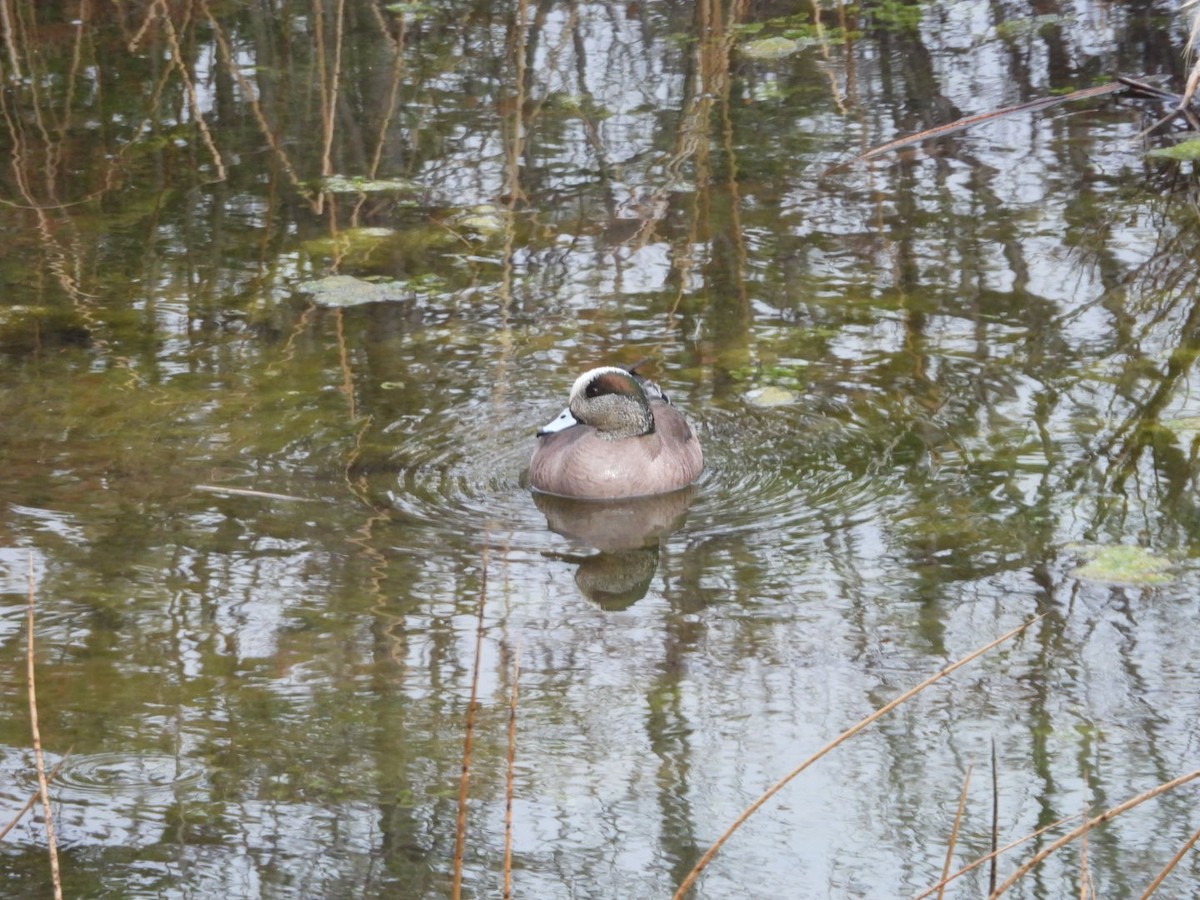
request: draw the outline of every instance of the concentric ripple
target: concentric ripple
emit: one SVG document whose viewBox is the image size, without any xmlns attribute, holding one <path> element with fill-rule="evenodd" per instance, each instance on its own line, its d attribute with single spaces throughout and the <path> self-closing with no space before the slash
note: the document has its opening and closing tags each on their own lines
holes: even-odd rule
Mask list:
<svg viewBox="0 0 1200 900">
<path fill-rule="evenodd" d="M 186 760 L 163 754 L 137 754 L 112 752 L 68 757 L 59 771 L 57 781 L 64 794 L 135 795 L 142 797 L 171 794 L 179 788 L 199 783 L 203 773 L 201 767 Z"/>
<path fill-rule="evenodd" d="M 799 406 L 763 409 L 737 405 L 729 408 L 710 410 L 698 426 L 706 455 L 706 471 L 700 482 L 699 496 L 689 515 L 688 532 L 694 535 L 729 534 L 747 530 L 776 532 L 823 531 L 828 527 L 849 525 L 873 515 L 886 491 L 886 479 L 867 476 L 865 457 L 872 438 L 862 427 L 842 417 L 828 416 Z"/>
<path fill-rule="evenodd" d="M 714 406 L 695 412 L 685 409 L 704 445 L 707 464 L 683 527 L 692 538 L 752 531 L 821 531 L 871 517 L 886 489 L 886 479 L 866 475 L 871 435 L 855 422 L 802 406 L 759 409 L 736 397 L 723 407 Z M 534 445 L 534 425 L 555 412 L 544 403 L 512 410 L 481 403 L 428 418 L 410 432 L 398 469 L 376 484 L 400 519 L 417 526 L 432 547 L 486 532 L 513 549 L 539 553 L 547 549 L 548 522 L 531 498 L 523 477 Z"/>
</svg>

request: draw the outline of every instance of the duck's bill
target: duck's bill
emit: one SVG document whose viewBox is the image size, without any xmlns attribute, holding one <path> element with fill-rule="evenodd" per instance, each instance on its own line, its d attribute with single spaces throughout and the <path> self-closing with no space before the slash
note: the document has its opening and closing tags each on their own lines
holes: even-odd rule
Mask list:
<svg viewBox="0 0 1200 900">
<path fill-rule="evenodd" d="M 537 430 L 537 435 L 540 436 L 564 430 L 579 423 L 568 409 L 564 409 L 557 417 Z"/>
</svg>

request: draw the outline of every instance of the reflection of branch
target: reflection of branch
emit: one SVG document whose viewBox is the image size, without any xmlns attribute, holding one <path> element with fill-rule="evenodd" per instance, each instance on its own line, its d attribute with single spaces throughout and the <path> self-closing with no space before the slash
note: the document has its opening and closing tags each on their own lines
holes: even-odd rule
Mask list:
<svg viewBox="0 0 1200 900">
<path fill-rule="evenodd" d="M 389 128 L 398 107 L 399 92 L 405 67 L 404 55 L 406 30 L 403 16 L 399 20 L 399 33 L 393 40 L 384 28 L 384 35 L 393 46 L 394 50 L 390 91 L 386 112 L 382 118 L 377 139 L 368 172 L 368 177 L 374 179 L 378 177 L 378 171 Z"/>
<path fill-rule="evenodd" d="M 484 616 L 487 594 L 488 546 L 486 533 L 483 544 L 480 574 L 480 595 L 477 610 L 475 649 L 470 692 L 466 716 L 462 765 L 459 789 L 455 849 L 451 895 L 456 900 L 461 896 L 465 842 L 468 791 L 473 733 L 478 702 L 478 687 L 481 664 L 484 629 Z"/>
<path fill-rule="evenodd" d="M 323 143 L 322 164 L 322 176 L 328 176 L 334 173 L 331 158 L 335 127 L 335 116 L 339 93 L 344 20 L 344 0 L 338 0 L 336 9 L 333 64 L 332 71 L 327 73 L 323 23 L 323 13 L 320 6 L 320 0 L 313 0 L 313 12 L 322 104 Z"/>
<path fill-rule="evenodd" d="M 506 143 L 506 193 L 509 199 L 510 211 L 526 198 L 520 184 L 520 160 L 524 150 L 527 58 L 526 57 L 528 36 L 527 32 L 528 0 L 518 0 L 513 31 L 513 45 L 512 50 L 515 72 L 514 77 L 516 94 L 513 103 L 511 138 Z"/>
<path fill-rule="evenodd" d="M 19 80 L 21 76 L 21 70 L 15 44 L 13 24 L 10 17 L 9 3 L 0 1 L 0 25 L 3 29 L 5 45 L 9 56 L 9 64 L 12 71 L 13 78 Z"/>
<path fill-rule="evenodd" d="M 267 119 L 259 102 L 257 93 L 243 75 L 240 69 L 235 63 L 228 39 L 222 28 L 213 15 L 206 0 L 200 0 L 200 6 L 212 29 L 220 58 L 238 84 L 266 142 L 279 160 L 290 183 L 306 200 L 315 205 L 316 201 L 311 192 L 306 190 Z"/>
<path fill-rule="evenodd" d="M 854 158 L 852 162 L 866 161 L 895 150 L 928 140 L 941 137 L 1015 113 L 1036 111 L 1065 102 L 1092 98 L 1127 90 L 1128 86 L 1120 81 L 1079 90 L 1066 95 L 1046 97 L 1004 108 L 967 116 L 948 123 L 897 139 L 871 149 Z"/>
<path fill-rule="evenodd" d="M 188 104 L 202 139 L 212 158 L 217 170 L 217 181 L 225 181 L 227 176 L 226 169 L 220 153 L 215 144 L 203 114 L 191 75 L 183 61 L 183 53 L 178 40 L 178 36 L 164 0 L 158 0 L 156 5 L 160 8 L 164 29 L 171 53 L 172 63 L 182 79 L 188 100 Z"/>
<path fill-rule="evenodd" d="M 48 163 L 41 168 L 46 180 L 46 201 L 36 197 L 29 179 L 29 170 L 34 168 L 22 116 L 11 111 L 7 101 L 11 95 L 7 87 L 0 91 L 0 116 L 10 139 L 10 167 L 17 190 L 36 219 L 36 229 L 47 256 L 49 268 L 65 293 L 81 308 L 90 297 L 79 287 L 75 274 L 80 268 L 78 253 L 71 253 L 58 236 L 60 231 L 73 233 L 72 221 L 67 217 L 63 223 L 53 222 L 47 210 L 64 208 L 56 197 L 54 180 L 58 169 Z M 39 79 L 30 75 L 27 79 L 32 103 L 33 118 L 37 123 L 47 162 L 59 155 L 43 121 L 41 97 L 33 86 Z M 0 2 L 0 23 L 5 25 L 5 39 L 13 69 L 6 81 L 11 88 L 21 86 L 20 54 L 8 25 L 7 4 Z M 38 54 L 34 47 L 31 57 Z"/>
</svg>

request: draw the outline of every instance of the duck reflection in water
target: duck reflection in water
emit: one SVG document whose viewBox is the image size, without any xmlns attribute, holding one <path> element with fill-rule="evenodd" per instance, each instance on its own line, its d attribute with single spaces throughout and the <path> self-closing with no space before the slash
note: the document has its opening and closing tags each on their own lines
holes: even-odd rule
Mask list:
<svg viewBox="0 0 1200 900">
<path fill-rule="evenodd" d="M 657 385 L 630 369 L 608 366 L 588 370 L 574 382 L 566 410 L 540 430 L 528 472 L 537 507 L 545 514 L 550 528 L 574 541 L 601 551 L 597 556 L 561 556 L 579 564 L 575 581 L 586 598 L 607 609 L 625 608 L 645 594 L 657 568 L 660 541 L 681 526 L 694 493 L 692 484 L 704 469 L 703 454 L 694 431 Z"/>
<path fill-rule="evenodd" d="M 583 596 L 598 607 L 610 611 L 627 608 L 646 594 L 657 568 L 660 542 L 683 525 L 689 506 L 696 492 L 693 486 L 667 494 L 601 502 L 562 497 L 534 492 L 534 502 L 546 517 L 549 528 L 578 545 L 595 549 L 598 553 L 551 553 L 552 557 L 576 564 L 575 582 Z"/>
</svg>

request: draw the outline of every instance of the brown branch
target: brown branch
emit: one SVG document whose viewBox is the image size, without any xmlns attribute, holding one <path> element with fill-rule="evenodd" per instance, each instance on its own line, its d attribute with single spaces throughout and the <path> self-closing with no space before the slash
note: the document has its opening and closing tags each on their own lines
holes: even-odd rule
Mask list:
<svg viewBox="0 0 1200 900">
<path fill-rule="evenodd" d="M 935 894 L 944 886 L 973 870 L 984 863 L 991 861 L 994 869 L 995 861 L 1001 854 L 1066 823 L 1078 817 L 1078 813 L 1062 818 L 1030 833 L 1022 836 L 999 848 L 973 861 L 914 897 L 913 900 L 922 900 Z"/>
</svg>

